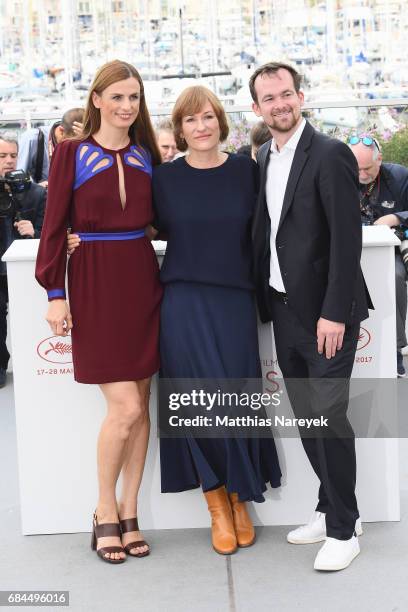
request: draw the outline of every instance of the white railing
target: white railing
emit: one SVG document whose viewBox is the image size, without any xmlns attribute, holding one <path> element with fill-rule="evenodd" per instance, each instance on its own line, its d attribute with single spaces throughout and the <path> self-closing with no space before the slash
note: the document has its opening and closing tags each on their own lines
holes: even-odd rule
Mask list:
<svg viewBox="0 0 408 612">
<path fill-rule="evenodd" d="M 356 99 L 343 100 L 338 99 L 327 101 L 316 101 L 305 103 L 303 110 L 347 108 L 353 108 L 357 107 L 362 108 L 387 107 L 391 108 L 402 107 L 408 107 L 408 97 L 391 99 L 386 98 L 380 99 Z M 61 118 L 61 111 L 55 110 L 44 113 L 45 112 L 26 111 L 22 117 L 21 113 L 2 115 L 0 112 L 0 125 L 14 124 L 18 123 L 22 124 L 27 128 L 31 127 L 32 123 L 47 123 Z M 248 105 L 230 105 L 226 99 L 225 109 L 228 114 L 237 113 L 251 113 L 253 109 Z M 171 116 L 172 106 L 167 107 L 153 108 L 149 109 L 152 117 Z"/>
</svg>

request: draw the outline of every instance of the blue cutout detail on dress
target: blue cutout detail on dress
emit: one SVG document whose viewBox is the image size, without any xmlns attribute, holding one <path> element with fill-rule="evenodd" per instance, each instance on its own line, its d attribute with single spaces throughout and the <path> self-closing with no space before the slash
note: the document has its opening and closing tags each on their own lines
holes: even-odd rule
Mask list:
<svg viewBox="0 0 408 612">
<path fill-rule="evenodd" d="M 78 148 L 76 154 L 76 164 L 74 190 L 76 189 L 89 179 L 113 165 L 113 157 L 103 151 L 103 149 L 88 142 L 83 142 Z M 95 170 L 94 171 L 95 166 L 103 160 L 108 160 L 108 164 Z M 87 166 L 87 162 L 90 156 L 96 153 L 98 154 Z M 87 149 L 81 157 L 81 153 L 85 146 Z"/>
<path fill-rule="evenodd" d="M 124 155 L 125 161 L 127 165 L 145 172 L 151 176 L 152 176 L 152 165 L 150 152 L 146 149 L 140 146 L 132 145 L 129 152 Z M 141 165 L 135 163 L 130 160 L 131 156 L 132 157 L 136 158 Z"/>
</svg>

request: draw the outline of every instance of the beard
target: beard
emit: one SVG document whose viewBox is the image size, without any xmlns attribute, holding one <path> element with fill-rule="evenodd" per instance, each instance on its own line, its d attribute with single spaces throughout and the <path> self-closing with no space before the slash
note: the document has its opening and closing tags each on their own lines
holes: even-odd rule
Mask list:
<svg viewBox="0 0 408 612">
<path fill-rule="evenodd" d="M 365 186 L 369 185 L 375 181 L 376 177 L 372 178 L 371 176 L 370 178 L 362 180 L 363 179 L 359 179 L 360 186 L 361 185 Z"/>
<path fill-rule="evenodd" d="M 300 117 L 300 112 L 297 117 L 295 113 L 292 108 L 290 111 L 284 111 L 284 113 L 288 118 L 283 122 L 279 116 L 270 118 L 268 124 L 267 122 L 268 127 L 277 132 L 285 133 L 293 129 L 296 125 Z"/>
</svg>

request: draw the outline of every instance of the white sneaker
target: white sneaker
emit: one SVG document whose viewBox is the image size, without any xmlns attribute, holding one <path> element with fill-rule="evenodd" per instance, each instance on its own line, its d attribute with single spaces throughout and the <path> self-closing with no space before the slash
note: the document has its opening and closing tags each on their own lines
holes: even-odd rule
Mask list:
<svg viewBox="0 0 408 612">
<path fill-rule="evenodd" d="M 345 569 L 350 565 L 353 560 L 360 552 L 360 548 L 358 538 L 354 535 L 348 540 L 341 540 L 329 537 L 326 538 L 326 542 L 319 551 L 314 562 L 314 569 L 324 571 L 333 571 Z"/>
<path fill-rule="evenodd" d="M 297 528 L 288 533 L 287 538 L 287 542 L 294 544 L 307 544 L 320 542 L 325 540 L 327 536 L 326 531 L 325 513 L 317 512 L 315 510 L 308 524 Z M 363 534 L 361 519 L 357 518 L 355 526 L 355 530 L 358 537 Z"/>
</svg>

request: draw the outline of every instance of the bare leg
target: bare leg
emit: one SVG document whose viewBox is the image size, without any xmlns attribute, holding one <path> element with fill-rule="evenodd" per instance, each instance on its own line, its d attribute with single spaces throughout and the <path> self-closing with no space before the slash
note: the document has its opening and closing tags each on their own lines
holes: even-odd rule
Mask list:
<svg viewBox="0 0 408 612">
<path fill-rule="evenodd" d="M 118 514 L 116 496 L 116 483 L 123 464 L 127 443 L 133 427 L 140 428 L 143 412 L 137 382 L 130 381 L 104 384 L 100 385 L 102 391 L 107 401 L 108 413 L 102 425 L 98 440 L 97 458 L 98 468 L 99 496 L 97 507 L 97 513 L 98 523 L 113 523 L 118 522 Z M 121 545 L 120 539 L 115 537 L 104 537 L 98 539 L 98 547 Z M 106 553 L 113 558 L 123 558 L 126 553 Z"/>
<path fill-rule="evenodd" d="M 121 519 L 132 518 L 137 516 L 137 499 L 145 462 L 149 436 L 150 426 L 149 409 L 150 387 L 151 379 L 146 379 L 137 382 L 139 396 L 142 409 L 141 419 L 133 426 L 127 443 L 122 470 L 122 493 L 119 504 L 119 514 Z M 143 540 L 139 531 L 133 531 L 123 534 L 122 542 L 125 547 L 129 542 Z M 132 554 L 144 552 L 148 550 L 148 545 L 130 549 Z"/>
</svg>

